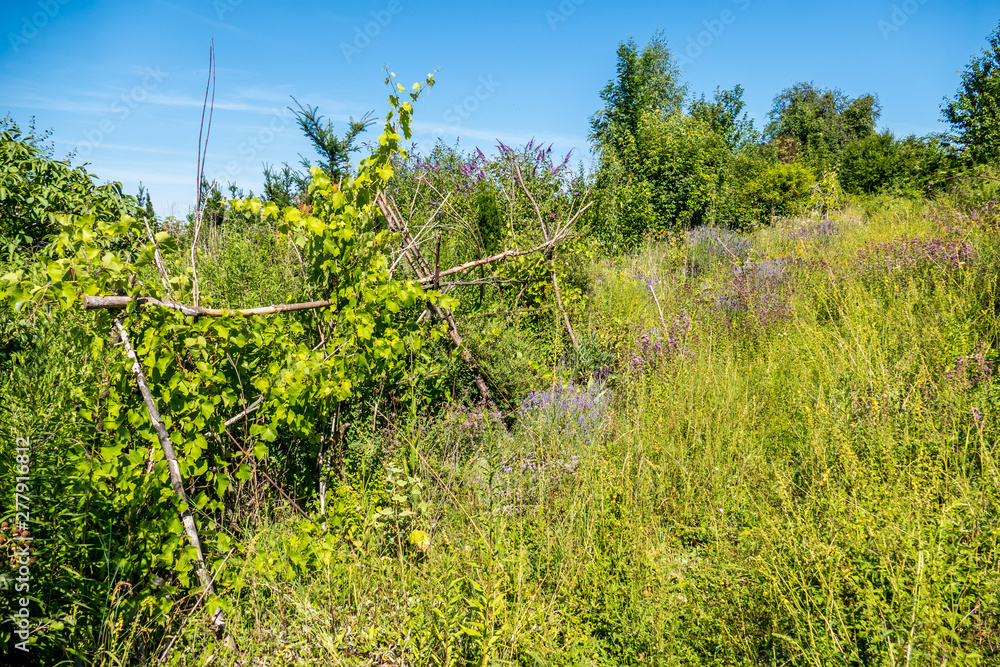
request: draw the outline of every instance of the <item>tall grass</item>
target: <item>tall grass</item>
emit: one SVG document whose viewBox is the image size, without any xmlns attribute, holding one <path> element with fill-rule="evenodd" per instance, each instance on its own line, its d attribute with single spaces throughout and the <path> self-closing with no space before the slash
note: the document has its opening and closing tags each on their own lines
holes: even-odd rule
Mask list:
<svg viewBox="0 0 1000 667">
<path fill-rule="evenodd" d="M 194 622 L 171 656 L 174 664 L 245 664 L 430 665 L 986 665 L 1000 662 L 1000 479 L 996 443 L 1000 389 L 995 377 L 998 340 L 998 259 L 990 231 L 950 210 L 899 202 L 873 212 L 847 209 L 830 221 L 792 220 L 738 239 L 712 233 L 660 242 L 600 267 L 586 325 L 604 366 L 583 371 L 553 354 L 548 377 L 507 421 L 475 407 L 456 408 L 430 422 L 416 418 L 396 426 L 391 464 L 363 479 L 344 479 L 328 518 L 337 537 L 302 560 L 287 554 L 287 535 L 302 528 L 286 520 L 259 531 L 233 567 L 243 568 L 244 588 L 229 592 L 228 620 L 239 651 L 224 650 Z"/>
</svg>

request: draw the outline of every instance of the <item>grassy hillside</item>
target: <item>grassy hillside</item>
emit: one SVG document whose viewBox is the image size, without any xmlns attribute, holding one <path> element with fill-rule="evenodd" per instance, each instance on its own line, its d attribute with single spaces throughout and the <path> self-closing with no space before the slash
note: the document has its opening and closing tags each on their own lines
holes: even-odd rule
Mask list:
<svg viewBox="0 0 1000 667">
<path fill-rule="evenodd" d="M 299 551 L 289 546 L 307 523 L 278 508 L 272 520 L 248 526 L 248 552 L 238 561 L 242 586 L 227 593 L 230 630 L 239 650 L 219 646 L 200 621 L 187 624 L 169 653 L 172 664 L 502 665 L 885 665 L 996 664 L 1000 659 L 1000 503 L 997 433 L 998 262 L 993 218 L 966 216 L 948 207 L 902 201 L 837 212 L 828 220 L 790 220 L 745 236 L 703 228 L 594 265 L 585 336 L 575 360 L 558 340 L 549 342 L 547 378 L 506 421 L 482 408 L 456 405 L 435 419 L 413 419 L 363 445 L 384 454 L 385 466 L 345 472 L 329 518 L 332 537 Z M 110 665 L 147 631 L 138 624 L 115 626 L 105 639 Z"/>
</svg>

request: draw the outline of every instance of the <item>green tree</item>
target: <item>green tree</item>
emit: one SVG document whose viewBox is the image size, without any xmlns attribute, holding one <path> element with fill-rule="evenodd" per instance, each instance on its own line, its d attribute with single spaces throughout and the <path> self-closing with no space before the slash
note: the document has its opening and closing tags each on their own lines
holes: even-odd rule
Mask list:
<svg viewBox="0 0 1000 667">
<path fill-rule="evenodd" d="M 95 184 L 93 176 L 82 167 L 72 167 L 68 160 L 54 160 L 51 148 L 43 143 L 49 134 L 36 132 L 32 121 L 25 133 L 10 116 L 0 120 L 0 246 L 6 258 L 32 254 L 43 246 L 47 238 L 58 230 L 57 217 L 62 214 L 74 216 L 92 214 L 103 220 L 117 220 L 123 215 L 139 215 L 140 210 L 134 197 L 123 194 L 121 183 Z"/>
<path fill-rule="evenodd" d="M 304 106 L 293 97 L 299 110 L 289 108 L 295 115 L 300 128 L 320 156 L 317 166 L 330 176 L 335 182 L 349 175 L 351 171 L 350 164 L 351 154 L 359 149 L 356 143 L 358 136 L 375 122 L 372 118 L 373 112 L 368 112 L 359 121 L 349 117 L 348 128 L 343 137 L 338 136 L 332 123 L 318 113 L 318 107 Z M 309 160 L 303 157 L 301 162 L 307 173 L 313 165 Z"/>
<path fill-rule="evenodd" d="M 884 190 L 897 183 L 902 176 L 905 168 L 898 143 L 889 130 L 879 134 L 873 134 L 850 144 L 845 149 L 838 173 L 839 180 L 844 191 L 853 194 L 873 194 Z"/>
<path fill-rule="evenodd" d="M 788 137 L 796 142 L 804 160 L 815 167 L 823 169 L 834 167 L 839 161 L 844 149 L 849 143 L 873 134 L 881 111 L 881 107 L 876 96 L 869 93 L 856 98 L 851 98 L 838 89 L 822 90 L 809 83 L 796 83 L 778 94 L 774 99 L 765 135 L 776 144 L 788 143 Z"/>
<path fill-rule="evenodd" d="M 757 135 L 751 119 L 743 112 L 745 105 L 743 98 L 744 89 L 739 84 L 730 90 L 723 90 L 717 87 L 712 101 L 708 102 L 703 94 L 692 102 L 689 109 L 691 116 L 706 122 L 710 130 L 723 137 L 729 149 L 736 150 L 757 139 Z"/>
<path fill-rule="evenodd" d="M 687 92 L 686 86 L 680 82 L 680 70 L 661 32 L 656 32 L 640 53 L 633 39 L 621 43 L 617 51 L 618 61 L 616 78 L 608 82 L 599 95 L 606 105 L 591 118 L 590 138 L 598 151 L 611 147 L 620 151 L 626 143 L 637 135 L 643 114 L 650 111 L 666 114 L 672 113 L 681 107 Z"/>
<path fill-rule="evenodd" d="M 371 117 L 373 112 L 367 112 L 360 120 L 349 117 L 347 129 L 343 136 L 338 135 L 333 123 L 320 114 L 317 107 L 302 104 L 293 97 L 298 109 L 288 108 L 295 114 L 297 122 L 304 136 L 309 140 L 319 157 L 316 165 L 336 182 L 351 176 L 351 154 L 360 149 L 356 142 L 360 135 L 375 122 Z M 310 172 L 314 163 L 300 154 L 300 163 L 305 170 L 299 171 L 284 163 L 280 169 L 270 165 L 264 164 L 264 199 L 284 207 L 309 201 L 308 185 L 311 180 Z"/>
<path fill-rule="evenodd" d="M 304 176 L 285 163 L 280 170 L 269 165 L 264 166 L 264 179 L 263 194 L 265 200 L 273 202 L 282 208 L 295 205 L 307 199 L 307 191 L 308 181 Z"/>
<path fill-rule="evenodd" d="M 979 57 L 973 57 L 963 73 L 959 89 L 955 97 L 943 106 L 943 118 L 951 124 L 955 139 L 965 148 L 976 163 L 996 162 L 1000 154 L 1000 24 L 988 37 L 988 46 Z"/>
</svg>

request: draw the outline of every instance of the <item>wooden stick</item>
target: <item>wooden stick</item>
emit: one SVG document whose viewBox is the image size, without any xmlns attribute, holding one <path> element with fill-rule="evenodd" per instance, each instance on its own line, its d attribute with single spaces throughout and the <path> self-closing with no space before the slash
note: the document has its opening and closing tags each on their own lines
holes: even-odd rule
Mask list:
<svg viewBox="0 0 1000 667">
<path fill-rule="evenodd" d="M 154 264 L 160 276 L 166 294 L 173 296 L 170 284 L 169 277 L 164 264 L 163 259 L 147 218 L 143 215 L 143 219 L 148 237 L 154 247 Z"/>
<path fill-rule="evenodd" d="M 431 268 L 423 258 L 416 244 L 411 243 L 410 235 L 406 226 L 391 200 L 384 193 L 380 193 L 376 199 L 377 203 L 391 230 L 401 233 L 403 241 L 406 246 L 405 251 L 408 261 L 415 272 L 430 276 L 433 281 L 449 272 L 442 272 L 436 275 L 431 273 Z M 481 369 L 466 347 L 451 312 L 434 304 L 428 304 L 428 308 L 440 319 L 446 322 L 450 337 L 458 350 L 461 357 L 472 372 L 474 383 L 484 400 L 491 405 L 496 405 L 491 392 L 485 382 Z"/>
<path fill-rule="evenodd" d="M 215 63 L 214 42 L 213 38 L 210 48 L 208 74 L 208 78 L 202 112 L 198 143 L 198 154 L 196 194 L 196 207 L 194 219 L 194 228 L 190 254 L 192 269 L 192 298 L 194 306 L 198 307 L 199 297 L 199 286 L 196 262 L 196 249 L 202 221 L 203 205 L 201 189 L 204 178 L 204 168 L 214 106 L 215 84 Z M 202 138 L 202 131 L 205 127 L 205 112 L 207 107 L 208 113 L 208 124 L 203 145 Z M 209 91 L 211 87 L 211 106 L 208 102 Z"/>
<path fill-rule="evenodd" d="M 161 663 L 166 661 L 170 651 L 176 640 L 183 630 L 190 618 L 200 605 L 208 591 L 207 587 L 201 594 L 197 600 L 194 606 L 186 616 L 160 656 L 159 660 Z M 235 552 L 236 548 L 234 546 L 224 558 L 218 569 L 211 579 L 213 582 L 218 577 L 230 557 Z"/>
<path fill-rule="evenodd" d="M 549 304 L 549 305 L 537 308 L 501 311 L 493 311 L 474 313 L 461 318 L 459 320 L 465 320 L 488 316 L 511 315 L 515 314 L 539 312 L 545 311 L 555 307 L 555 304 Z"/>
<path fill-rule="evenodd" d="M 126 351 L 126 356 L 132 360 L 132 372 L 135 377 L 136 383 L 146 405 L 147 411 L 167 463 L 172 488 L 181 503 L 182 509 L 181 514 L 183 526 L 190 542 L 196 549 L 195 571 L 202 586 L 208 593 L 214 594 L 213 582 L 209 575 L 209 568 L 205 560 L 196 524 L 190 508 L 190 503 L 185 490 L 176 454 L 148 385 L 137 355 L 130 342 L 127 332 L 120 322 L 115 320 L 114 325 L 118 332 Z M 212 619 L 212 626 L 219 632 L 225 632 L 225 620 L 221 608 L 217 608 Z"/>
<path fill-rule="evenodd" d="M 501 253 L 469 262 L 440 272 L 437 276 L 439 279 L 453 274 L 460 273 L 479 266 L 496 262 L 504 259 L 532 254 L 539 252 L 553 246 L 559 242 L 570 239 L 575 237 L 568 235 L 558 236 L 531 249 L 525 250 L 508 250 Z M 417 279 L 418 283 L 425 284 L 433 283 L 435 278 L 429 269 L 424 276 Z"/>
<path fill-rule="evenodd" d="M 329 300 L 287 304 L 282 304 L 246 309 L 215 309 L 183 304 L 170 300 L 161 300 L 151 297 L 105 296 L 97 296 L 83 295 L 83 302 L 85 310 L 100 309 L 119 310 L 127 307 L 130 302 L 138 304 L 149 304 L 175 310 L 189 316 L 204 316 L 225 317 L 237 314 L 248 316 L 257 315 L 270 315 L 286 312 L 315 309 L 331 306 L 333 302 Z"/>
<path fill-rule="evenodd" d="M 556 303 L 562 314 L 566 328 L 575 351 L 579 352 L 579 345 L 566 310 L 565 309 L 562 302 L 554 259 L 550 257 L 550 266 L 554 290 L 556 298 Z"/>
<path fill-rule="evenodd" d="M 549 255 L 549 263 L 554 291 L 556 298 L 556 303 L 563 317 L 566 328 L 575 351 L 579 352 L 579 345 L 566 310 L 562 302 L 558 281 L 554 258 L 550 252 Z M 536 213 L 543 235 L 547 242 L 550 240 L 550 233 L 539 208 L 534 198 L 525 184 L 519 165 L 515 161 L 514 165 L 518 183 L 530 201 Z M 571 220 L 575 219 L 575 215 Z"/>
<path fill-rule="evenodd" d="M 270 485 L 306 519 L 315 525 L 317 524 L 276 482 L 264 471 L 259 470 L 260 473 Z M 227 429 L 225 433 L 237 448 L 246 455 L 250 456 L 246 449 L 245 450 Z"/>
<path fill-rule="evenodd" d="M 657 308 L 663 329 L 665 334 L 669 331 L 664 317 L 662 309 L 659 302 L 655 291 L 652 285 L 652 280 L 646 284 L 652 295 Z"/>
</svg>

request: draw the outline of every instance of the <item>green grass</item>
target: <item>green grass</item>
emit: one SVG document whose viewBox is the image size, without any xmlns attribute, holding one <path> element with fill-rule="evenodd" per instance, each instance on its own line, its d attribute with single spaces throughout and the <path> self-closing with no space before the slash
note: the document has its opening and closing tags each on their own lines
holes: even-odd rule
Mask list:
<svg viewBox="0 0 1000 667">
<path fill-rule="evenodd" d="M 303 552 L 292 547 L 302 524 L 290 518 L 254 531 L 245 553 L 227 566 L 241 569 L 242 590 L 225 592 L 229 630 L 240 650 L 225 649 L 209 635 L 196 611 L 170 655 L 173 664 L 258 665 L 987 665 L 1000 663 L 1000 475 L 997 442 L 1000 383 L 955 370 L 984 341 L 994 367 L 998 340 L 998 262 L 991 234 L 950 210 L 896 201 L 873 212 L 849 209 L 835 215 L 836 232 L 825 236 L 809 232 L 818 221 L 790 221 L 753 233 L 751 262 L 783 261 L 782 280 L 757 287 L 735 308 L 734 257 L 699 246 L 697 258 L 681 241 L 657 243 L 623 259 L 603 262 L 580 330 L 611 365 L 611 405 L 592 430 L 570 429 L 553 417 L 510 428 L 469 408 L 451 410 L 437 422 L 399 424 L 392 479 L 380 470 L 363 479 L 345 479 L 331 505 L 332 537 Z M 950 269 L 926 260 L 899 269 L 865 270 L 859 253 L 877 243 L 903 238 L 966 240 L 975 250 L 974 260 Z M 636 344 L 643 335 L 679 338 L 658 355 Z M 431 536 L 426 552 L 407 543 L 414 529 Z M 553 366 L 556 378 L 570 379 L 569 367 Z M 691 319 L 687 329 L 674 324 L 681 312 Z M 109 643 L 141 630 L 125 627 Z"/>
</svg>

